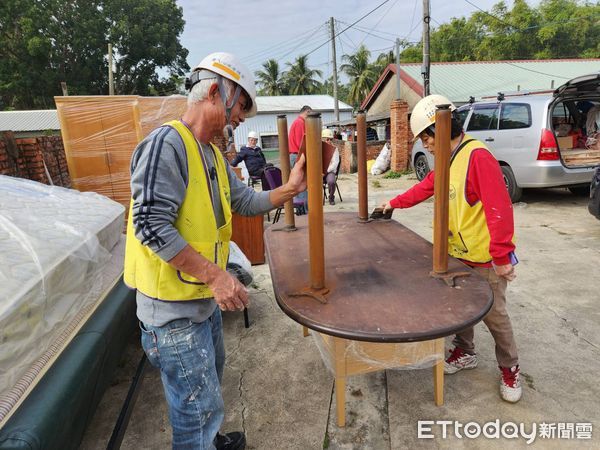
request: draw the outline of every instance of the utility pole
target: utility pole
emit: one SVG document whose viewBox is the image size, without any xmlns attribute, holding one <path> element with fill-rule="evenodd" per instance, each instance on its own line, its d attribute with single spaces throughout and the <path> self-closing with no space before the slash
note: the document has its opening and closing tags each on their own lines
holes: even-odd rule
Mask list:
<svg viewBox="0 0 600 450">
<path fill-rule="evenodd" d="M 429 28 L 430 20 L 430 7 L 429 0 L 423 0 L 423 39 L 422 37 L 423 45 L 423 60 L 421 72 L 423 77 L 424 96 L 428 96 L 430 93 L 430 51 L 429 36 L 430 32 Z"/>
<path fill-rule="evenodd" d="M 337 69 L 336 60 L 335 34 L 334 25 L 334 18 L 330 16 L 330 29 L 331 33 L 332 53 L 333 79 L 333 85 L 334 107 L 334 111 L 335 119 L 339 124 L 339 112 L 338 89 Z"/>
<path fill-rule="evenodd" d="M 110 43 L 109 43 L 108 44 L 108 69 L 109 91 L 109 95 L 114 95 L 114 90 L 113 69 L 112 44 Z"/>
<path fill-rule="evenodd" d="M 401 95 L 401 85 L 400 64 L 400 40 L 398 37 L 396 40 L 396 70 L 397 74 L 396 79 L 397 79 L 396 92 L 396 99 L 400 101 Z"/>
</svg>

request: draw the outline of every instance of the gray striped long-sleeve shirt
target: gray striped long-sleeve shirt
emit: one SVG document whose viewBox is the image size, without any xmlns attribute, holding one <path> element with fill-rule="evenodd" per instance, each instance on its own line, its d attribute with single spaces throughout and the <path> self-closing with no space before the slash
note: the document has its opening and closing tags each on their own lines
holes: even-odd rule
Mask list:
<svg viewBox="0 0 600 450">
<path fill-rule="evenodd" d="M 150 133 L 136 148 L 133 154 L 131 164 L 131 187 L 133 202 L 132 216 L 136 237 L 162 259 L 168 261 L 178 254 L 188 244 L 174 226 L 180 207 L 184 200 L 189 177 L 185 147 L 180 135 L 171 127 L 163 126 Z M 141 322 L 154 326 L 161 326 L 173 320 L 187 318 L 194 322 L 202 322 L 212 314 L 216 305 L 213 299 L 192 301 L 168 302 L 151 299 L 138 291 L 136 296 L 137 306 L 137 316 Z M 228 164 L 227 170 L 231 193 L 231 202 L 232 210 L 241 215 L 256 215 L 265 213 L 274 207 L 270 201 L 268 192 L 257 192 L 247 186 L 239 179 Z M 224 225 L 224 215 L 220 197 L 217 176 L 211 178 L 217 226 Z M 210 145 L 199 145 L 198 149 L 204 157 L 210 174 L 214 165 L 214 156 Z"/>
</svg>

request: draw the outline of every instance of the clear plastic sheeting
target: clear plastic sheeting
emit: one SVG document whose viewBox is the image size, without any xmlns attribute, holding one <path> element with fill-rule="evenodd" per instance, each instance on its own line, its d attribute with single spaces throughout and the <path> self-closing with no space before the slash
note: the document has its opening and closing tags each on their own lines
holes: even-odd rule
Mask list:
<svg viewBox="0 0 600 450">
<path fill-rule="evenodd" d="M 99 297 L 99 285 L 103 268 L 111 256 L 110 252 L 120 239 L 125 207 L 96 193 L 84 193 L 60 187 L 49 186 L 32 181 L 4 176 L 0 176 L 0 400 L 9 392 L 34 362 L 51 347 L 75 316 Z"/>
<path fill-rule="evenodd" d="M 422 369 L 432 367 L 444 358 L 444 342 L 443 338 L 426 341 L 405 343 L 379 343 L 350 340 L 310 331 L 328 370 L 336 376 L 345 376 L 389 369 Z"/>
<path fill-rule="evenodd" d="M 130 200 L 130 162 L 133 151 L 139 142 L 155 128 L 168 121 L 180 118 L 186 107 L 186 96 L 158 97 L 118 96 L 68 96 L 55 98 L 69 171 L 73 187 L 80 191 L 91 191 L 99 193 L 127 206 Z"/>
</svg>

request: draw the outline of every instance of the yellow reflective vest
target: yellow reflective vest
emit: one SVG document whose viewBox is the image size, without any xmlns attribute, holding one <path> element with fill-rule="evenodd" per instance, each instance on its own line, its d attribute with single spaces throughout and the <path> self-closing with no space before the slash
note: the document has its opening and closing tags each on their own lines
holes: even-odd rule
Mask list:
<svg viewBox="0 0 600 450">
<path fill-rule="evenodd" d="M 469 204 L 466 196 L 468 168 L 472 152 L 476 149 L 488 149 L 485 145 L 466 134 L 463 139 L 463 144 L 453 156 L 450 167 L 449 190 L 449 254 L 454 257 L 477 263 L 485 263 L 493 261 L 488 248 L 491 240 L 482 203 L 479 201 L 473 205 Z"/>
<path fill-rule="evenodd" d="M 221 202 L 224 215 L 225 223 L 221 228 L 217 227 L 211 193 L 212 189 L 207 166 L 199 144 L 189 129 L 179 121 L 172 121 L 164 124 L 173 128 L 179 133 L 185 145 L 188 167 L 188 183 L 184 200 L 179 210 L 174 226 L 189 245 L 210 261 L 225 269 L 229 252 L 229 243 L 232 232 L 232 217 L 230 201 L 230 190 L 226 163 L 217 147 L 210 145 L 213 152 Z M 136 238 L 133 222 L 133 199 L 130 206 L 127 229 L 124 275 L 124 281 L 129 287 L 134 288 L 151 298 L 167 301 L 180 301 L 212 298 L 213 294 L 207 285 L 199 280 L 179 271 L 163 260 Z"/>
</svg>

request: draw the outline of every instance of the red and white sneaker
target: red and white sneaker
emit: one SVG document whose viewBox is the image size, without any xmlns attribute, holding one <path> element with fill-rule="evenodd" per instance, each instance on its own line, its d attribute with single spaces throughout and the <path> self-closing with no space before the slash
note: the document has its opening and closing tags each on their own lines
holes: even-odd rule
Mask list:
<svg viewBox="0 0 600 450">
<path fill-rule="evenodd" d="M 453 374 L 461 370 L 466 369 L 472 369 L 476 368 L 478 363 L 476 354 L 468 354 L 461 349 L 456 347 L 450 351 L 450 356 L 445 360 L 444 369 L 444 374 Z"/>
<path fill-rule="evenodd" d="M 520 380 L 520 370 L 518 365 L 508 368 L 499 367 L 501 371 L 500 392 L 502 399 L 511 403 L 515 403 L 519 401 L 522 395 L 522 388 Z"/>
</svg>

